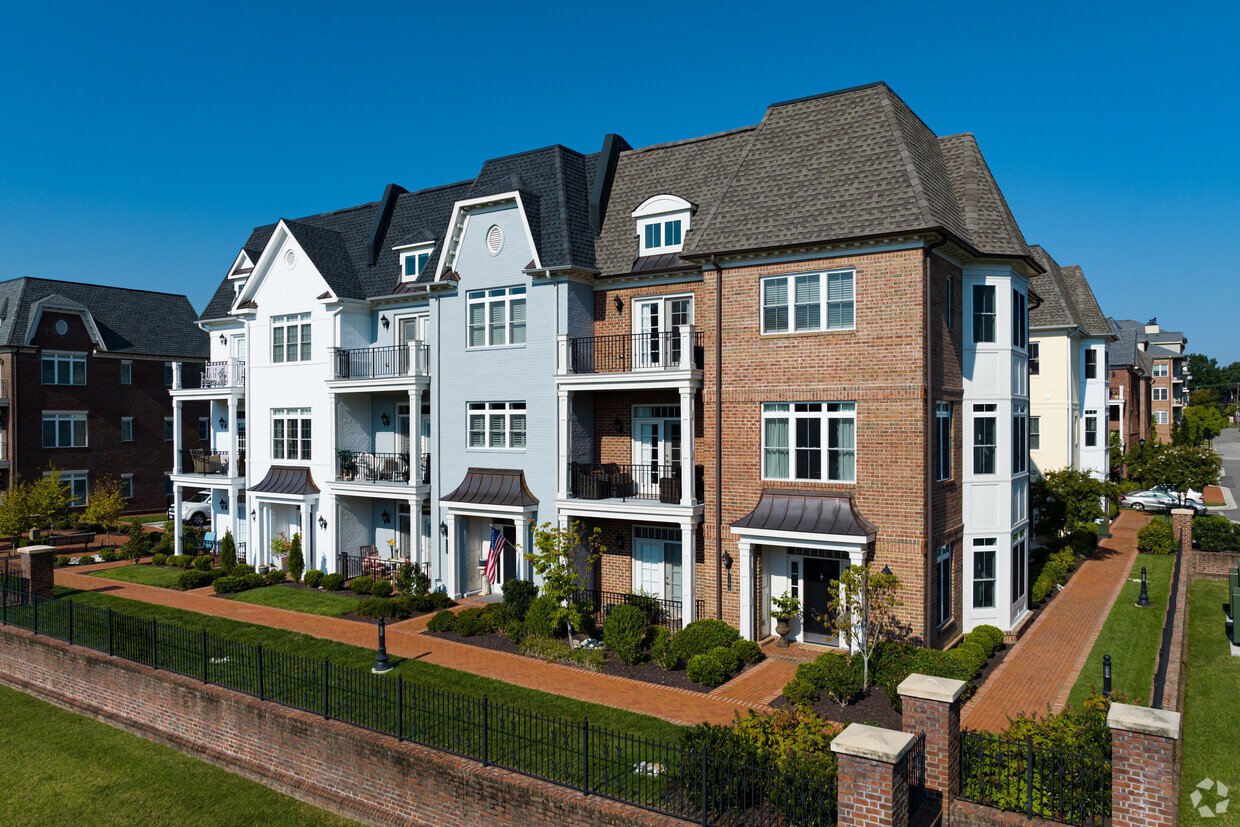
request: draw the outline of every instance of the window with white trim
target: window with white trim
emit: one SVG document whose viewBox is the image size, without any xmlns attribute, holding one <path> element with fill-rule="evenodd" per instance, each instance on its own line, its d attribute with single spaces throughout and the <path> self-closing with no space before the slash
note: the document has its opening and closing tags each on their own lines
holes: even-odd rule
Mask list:
<svg viewBox="0 0 1240 827">
<path fill-rule="evenodd" d="M 1030 450 L 1040 450 L 1040 417 L 1029 417 L 1029 444 Z"/>
<path fill-rule="evenodd" d="M 42 416 L 42 448 L 87 447 L 87 414 L 83 412 L 44 412 Z"/>
<path fill-rule="evenodd" d="M 523 345 L 526 341 L 526 287 L 516 287 L 471 291 L 467 296 L 468 332 L 468 344 L 469 348 L 497 347 L 509 345 Z"/>
<path fill-rule="evenodd" d="M 479 402 L 468 404 L 468 448 L 473 449 L 525 449 L 527 436 L 526 402 Z"/>
<path fill-rule="evenodd" d="M 311 327 L 309 313 L 296 314 L 272 317 L 272 363 L 308 361 L 311 355 Z"/>
<path fill-rule="evenodd" d="M 935 407 L 936 419 L 936 480 L 941 481 L 950 479 L 952 475 L 952 406 L 950 402 L 937 402 Z"/>
<path fill-rule="evenodd" d="M 209 419 L 206 417 L 200 417 L 198 423 L 198 437 L 199 441 L 209 441 L 210 433 Z"/>
<path fill-rule="evenodd" d="M 124 385 L 128 385 L 132 384 L 132 361 L 124 360 L 120 364 L 120 384 Z"/>
<path fill-rule="evenodd" d="M 1167 411 L 1156 411 L 1153 413 L 1155 425 L 1167 425 L 1169 422 L 1169 416 Z"/>
<path fill-rule="evenodd" d="M 1013 346 L 1022 349 L 1026 348 L 1028 343 L 1027 330 L 1027 300 L 1025 295 L 1019 291 L 1014 289 L 1012 293 L 1013 339 Z"/>
<path fill-rule="evenodd" d="M 833 402 L 829 403 L 766 403 L 762 410 L 762 438 L 763 478 L 770 479 L 855 482 L 856 450 L 856 402 Z"/>
<path fill-rule="evenodd" d="M 1167 363 L 1159 363 L 1155 362 L 1153 369 L 1153 376 L 1158 377 L 1165 377 L 1169 375 L 1169 367 Z"/>
<path fill-rule="evenodd" d="M 170 388 L 173 386 L 174 376 L 174 367 L 172 362 L 164 362 L 164 381 L 165 387 Z"/>
<path fill-rule="evenodd" d="M 164 440 L 170 442 L 174 440 L 175 426 L 174 418 L 170 417 L 166 417 L 164 420 Z"/>
<path fill-rule="evenodd" d="M 1028 345 L 1028 351 L 1029 355 L 1028 362 L 1029 375 L 1039 375 L 1040 371 L 1040 344 L 1037 342 L 1030 342 Z"/>
<path fill-rule="evenodd" d="M 88 501 L 88 471 L 61 471 L 58 476 L 62 486 L 68 489 L 70 497 L 69 507 L 85 506 Z M 44 478 L 50 475 L 45 471 Z"/>
<path fill-rule="evenodd" d="M 995 321 L 996 317 L 996 291 L 994 285 L 974 284 L 972 294 L 973 302 L 973 343 L 992 343 L 996 341 Z"/>
<path fill-rule="evenodd" d="M 854 281 L 856 271 L 848 269 L 790 276 L 773 276 L 762 279 L 762 333 L 779 333 L 853 329 L 855 325 Z"/>
<path fill-rule="evenodd" d="M 1095 410 L 1086 411 L 1084 430 L 1085 447 L 1096 447 L 1098 443 L 1098 412 Z"/>
<path fill-rule="evenodd" d="M 997 538 L 976 538 L 972 540 L 973 550 L 973 609 L 995 609 L 996 557 Z"/>
<path fill-rule="evenodd" d="M 401 281 L 410 282 L 416 280 L 423 272 L 429 263 L 429 259 L 434 243 L 429 244 L 400 252 Z"/>
<path fill-rule="evenodd" d="M 58 353 L 45 351 L 42 355 L 41 361 L 42 369 L 42 385 L 86 385 L 86 355 L 79 353 Z"/>
<path fill-rule="evenodd" d="M 1012 534 L 1011 571 L 1011 598 L 1013 603 L 1025 594 L 1027 572 L 1028 550 L 1027 531 L 1023 529 Z"/>
<path fill-rule="evenodd" d="M 312 430 L 310 409 L 272 409 L 273 459 L 288 460 L 311 460 L 311 440 Z"/>
<path fill-rule="evenodd" d="M 676 252 L 682 249 L 683 243 L 683 229 L 684 219 L 680 217 L 674 218 L 658 218 L 642 222 L 640 226 L 641 242 L 641 254 L 646 255 L 669 252 Z"/>
<path fill-rule="evenodd" d="M 1153 388 L 1152 393 L 1152 397 L 1153 401 L 1169 401 L 1169 388 Z"/>
<path fill-rule="evenodd" d="M 123 417 L 121 421 L 120 436 L 122 442 L 133 442 L 133 417 Z"/>
<path fill-rule="evenodd" d="M 1027 438 L 1028 422 L 1026 405 L 1018 404 L 1013 407 L 1012 434 L 1012 474 L 1020 474 L 1028 471 L 1028 443 Z"/>
<path fill-rule="evenodd" d="M 952 545 L 949 543 L 936 549 L 935 576 L 935 591 L 936 625 L 941 626 L 948 622 L 952 616 L 951 580 L 952 576 L 951 564 L 952 558 Z"/>
<path fill-rule="evenodd" d="M 973 471 L 975 475 L 996 473 L 997 431 L 997 418 L 994 414 L 997 410 L 996 404 L 974 404 L 973 409 L 974 434 Z"/>
<path fill-rule="evenodd" d="M 1097 378 L 1098 368 L 1098 354 L 1096 349 L 1092 348 L 1087 348 L 1084 353 L 1084 371 L 1086 379 L 1093 379 Z"/>
<path fill-rule="evenodd" d="M 121 487 L 121 496 L 127 499 L 133 499 L 133 474 L 123 474 L 120 479 Z"/>
</svg>

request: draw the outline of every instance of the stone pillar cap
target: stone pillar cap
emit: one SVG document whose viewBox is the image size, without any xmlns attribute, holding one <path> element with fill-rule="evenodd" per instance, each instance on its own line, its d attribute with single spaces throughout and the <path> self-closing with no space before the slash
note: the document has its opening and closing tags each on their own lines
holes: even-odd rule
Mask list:
<svg viewBox="0 0 1240 827">
<path fill-rule="evenodd" d="M 1107 724 L 1112 729 L 1141 733 L 1177 740 L 1179 736 L 1181 715 L 1175 712 L 1117 703 L 1112 703 L 1107 718 Z"/>
<path fill-rule="evenodd" d="M 1173 507 L 1170 512 L 1172 515 L 1195 516 L 1195 511 L 1189 508 Z"/>
<path fill-rule="evenodd" d="M 18 550 L 19 554 L 28 554 L 33 555 L 53 553 L 52 554 L 56 553 L 56 548 L 48 545 L 29 545 Z"/>
<path fill-rule="evenodd" d="M 853 723 L 833 739 L 831 746 L 832 752 L 864 758 L 888 764 L 894 764 L 909 751 L 915 739 L 913 734 Z"/>
<path fill-rule="evenodd" d="M 960 680 L 916 674 L 911 674 L 896 687 L 898 695 L 952 704 L 961 697 L 967 687 L 966 683 Z"/>
</svg>

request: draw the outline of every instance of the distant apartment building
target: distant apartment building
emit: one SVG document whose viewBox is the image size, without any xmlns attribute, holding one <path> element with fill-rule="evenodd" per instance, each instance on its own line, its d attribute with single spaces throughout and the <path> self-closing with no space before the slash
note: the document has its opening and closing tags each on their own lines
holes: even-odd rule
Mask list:
<svg viewBox="0 0 1240 827">
<path fill-rule="evenodd" d="M 170 491 L 168 476 L 175 436 L 173 407 L 168 394 L 176 363 L 189 373 L 197 370 L 207 353 L 206 335 L 195 326 L 196 315 L 186 296 L 35 278 L 20 278 L 0 283 L 0 488 L 8 490 L 16 479 L 31 480 L 56 467 L 71 493 L 73 508 L 86 506 L 93 483 L 107 476 L 119 480 L 130 513 L 164 511 Z M 204 421 L 196 408 L 182 423 L 181 439 L 187 444 L 204 443 Z"/>
<path fill-rule="evenodd" d="M 1113 319 L 1108 318 L 1108 323 L 1116 337 L 1111 349 L 1109 388 L 1109 429 L 1118 435 L 1121 450 L 1127 452 L 1132 446 L 1150 438 L 1152 432 L 1153 358 L 1138 345 L 1136 329 L 1122 327 Z"/>
<path fill-rule="evenodd" d="M 1179 422 L 1188 397 L 1186 383 L 1189 378 L 1188 369 L 1187 338 L 1181 331 L 1161 330 L 1156 317 L 1143 324 L 1134 320 L 1117 320 L 1116 325 L 1121 329 L 1134 331 L 1137 346 L 1152 359 L 1151 413 L 1154 432 L 1161 442 L 1170 442 L 1174 426 Z"/>
</svg>

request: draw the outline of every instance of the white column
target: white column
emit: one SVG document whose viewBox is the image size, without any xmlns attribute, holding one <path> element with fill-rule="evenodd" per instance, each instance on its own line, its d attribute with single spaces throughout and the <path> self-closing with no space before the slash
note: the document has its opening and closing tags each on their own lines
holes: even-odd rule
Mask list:
<svg viewBox="0 0 1240 827">
<path fill-rule="evenodd" d="M 411 562 L 422 563 L 424 551 L 421 547 L 422 527 L 422 506 L 425 498 L 419 497 L 412 497 L 408 499 L 410 510 L 410 542 L 409 555 Z"/>
<path fill-rule="evenodd" d="M 694 460 L 695 456 L 694 449 L 695 445 L 694 434 L 695 412 L 694 408 L 695 394 L 692 388 L 682 388 L 680 392 L 680 411 L 681 479 L 682 487 L 680 505 L 690 507 L 694 504 L 695 490 Z"/>
<path fill-rule="evenodd" d="M 409 389 L 410 419 L 410 476 L 409 485 L 418 485 L 422 483 L 421 462 L 422 454 L 421 437 L 422 429 L 421 392 L 420 388 Z M 413 519 L 411 519 L 411 534 L 412 532 Z"/>
<path fill-rule="evenodd" d="M 557 334 L 557 373 L 562 374 L 569 374 L 568 347 L 568 336 L 565 334 Z"/>
<path fill-rule="evenodd" d="M 230 394 L 228 401 L 229 454 L 230 470 L 230 476 L 239 478 L 241 465 L 239 451 L 238 422 L 238 399 Z"/>
<path fill-rule="evenodd" d="M 183 388 L 183 367 L 180 361 L 173 362 L 173 383 L 172 388 L 178 390 Z"/>
<path fill-rule="evenodd" d="M 557 394 L 558 400 L 558 418 L 559 422 L 558 445 L 557 496 L 561 500 L 567 498 L 569 482 L 568 475 L 568 466 L 571 448 L 570 432 L 571 394 L 568 390 L 559 390 Z"/>
<path fill-rule="evenodd" d="M 682 540 L 681 544 L 682 588 L 680 597 L 682 604 L 682 627 L 696 619 L 695 615 L 696 603 L 695 599 L 696 567 L 695 563 L 696 557 L 694 524 L 687 521 L 681 524 L 681 530 Z"/>
<path fill-rule="evenodd" d="M 742 639 L 755 640 L 754 617 L 754 594 L 753 561 L 752 545 L 750 541 L 743 539 L 738 539 L 738 547 L 740 584 L 739 589 L 740 632 Z"/>
<path fill-rule="evenodd" d="M 183 415 L 181 399 L 174 399 L 174 408 L 173 449 L 174 453 L 173 464 L 174 473 L 178 474 L 182 473 L 182 464 L 181 460 L 182 452 L 182 417 Z"/>
<path fill-rule="evenodd" d="M 449 594 L 454 597 L 461 593 L 457 586 L 458 570 L 457 559 L 458 555 L 456 547 L 458 538 L 456 516 L 449 511 L 445 518 L 445 522 L 447 526 L 447 536 L 445 544 L 445 552 L 444 561 L 440 567 L 439 577 L 445 585 Z"/>
<path fill-rule="evenodd" d="M 174 497 L 174 544 L 175 554 L 179 555 L 184 553 L 183 544 L 183 516 L 182 512 L 183 504 L 181 486 L 174 483 L 173 487 Z"/>
<path fill-rule="evenodd" d="M 311 502 L 307 501 L 302 503 L 301 511 L 300 530 L 303 561 L 309 556 L 312 558 L 316 545 L 313 541 L 313 534 L 316 528 L 314 519 L 315 513 L 311 506 Z"/>
</svg>

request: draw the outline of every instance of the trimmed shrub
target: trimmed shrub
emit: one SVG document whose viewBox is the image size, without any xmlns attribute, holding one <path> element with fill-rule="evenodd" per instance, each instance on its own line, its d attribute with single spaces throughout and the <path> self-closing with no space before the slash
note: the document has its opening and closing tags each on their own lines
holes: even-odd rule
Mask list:
<svg viewBox="0 0 1240 827">
<path fill-rule="evenodd" d="M 707 618 L 694 621 L 672 636 L 672 647 L 677 656 L 682 660 L 687 662 L 696 655 L 703 654 L 718 646 L 729 646 L 739 638 L 739 631 L 720 620 Z"/>
<path fill-rule="evenodd" d="M 324 578 L 323 572 L 317 569 L 312 569 L 304 573 L 303 581 L 306 585 L 312 588 L 318 588 L 321 584 Z"/>
<path fill-rule="evenodd" d="M 453 631 L 457 621 L 456 616 L 453 612 L 446 610 L 439 612 L 432 617 L 427 625 L 427 631 L 434 632 L 448 632 Z"/>
<path fill-rule="evenodd" d="M 526 628 L 524 622 L 517 620 L 512 620 L 502 629 L 505 635 L 513 644 L 520 645 L 526 636 Z"/>
<path fill-rule="evenodd" d="M 166 565 L 168 558 L 167 554 L 157 553 L 152 556 L 152 565 L 161 567 Z"/>
<path fill-rule="evenodd" d="M 178 576 L 178 588 L 186 591 L 204 587 L 212 583 L 212 577 L 207 572 L 196 569 L 187 569 Z"/>
<path fill-rule="evenodd" d="M 861 687 L 861 673 L 846 655 L 838 653 L 826 653 L 815 660 L 822 666 L 822 689 L 833 700 L 841 706 L 845 706 L 855 698 Z"/>
<path fill-rule="evenodd" d="M 1170 525 L 1157 517 L 1138 531 L 1137 545 L 1140 552 L 1167 555 L 1174 554 L 1177 549 L 1177 545 L 1173 530 Z"/>
<path fill-rule="evenodd" d="M 759 644 L 754 641 L 745 640 L 741 639 L 733 642 L 730 647 L 741 661 L 748 664 L 756 663 L 764 659 L 764 655 Z"/>
<path fill-rule="evenodd" d="M 224 576 L 216 579 L 212 585 L 216 594 L 229 594 L 237 592 L 242 584 L 238 578 L 229 576 Z"/>
<path fill-rule="evenodd" d="M 446 592 L 434 592 L 429 594 L 431 608 L 447 608 L 456 604 Z"/>
<path fill-rule="evenodd" d="M 970 674 L 970 679 L 974 678 L 985 664 L 989 656 L 988 651 L 980 644 L 967 638 L 950 652 Z"/>
<path fill-rule="evenodd" d="M 1033 585 L 1031 589 L 1031 598 L 1033 607 L 1039 606 L 1048 596 L 1054 584 L 1050 582 L 1044 577 L 1040 577 Z"/>
<path fill-rule="evenodd" d="M 220 552 L 220 567 L 226 572 L 231 574 L 237 564 L 236 545 L 230 531 L 226 531 L 221 543 Z"/>
<path fill-rule="evenodd" d="M 483 609 L 493 630 L 498 631 L 503 630 L 506 625 L 516 619 L 512 612 L 511 608 L 501 603 L 490 603 L 483 607 Z"/>
<path fill-rule="evenodd" d="M 1078 556 L 1087 557 L 1096 549 L 1099 543 L 1098 529 L 1095 524 L 1086 524 L 1079 527 L 1073 534 L 1070 541 L 1071 550 Z"/>
<path fill-rule="evenodd" d="M 650 646 L 651 661 L 664 670 L 670 671 L 679 667 L 681 662 L 673 652 L 670 645 L 671 639 L 671 632 L 662 626 L 651 627 Z"/>
<path fill-rule="evenodd" d="M 686 675 L 692 681 L 706 687 L 717 687 L 727 680 L 727 673 L 723 665 L 714 657 L 709 654 L 699 654 L 692 657 L 688 662 L 686 669 Z"/>
<path fill-rule="evenodd" d="M 373 618 L 380 618 L 397 617 L 397 607 L 392 599 L 377 597 L 370 597 L 360 600 L 354 611 L 358 616 Z"/>
<path fill-rule="evenodd" d="M 1233 524 L 1227 517 L 1216 515 L 1196 517 L 1192 523 L 1192 540 L 1202 551 L 1215 552 L 1240 550 L 1240 524 Z"/>
<path fill-rule="evenodd" d="M 494 630 L 490 616 L 481 608 L 469 608 L 458 613 L 455 626 L 455 631 L 462 636 L 466 637 L 491 634 Z"/>
<path fill-rule="evenodd" d="M 373 597 L 380 598 L 387 598 L 393 593 L 393 586 L 389 581 L 383 580 L 375 581 L 370 589 L 370 593 Z"/>
<path fill-rule="evenodd" d="M 1077 553 L 1071 548 L 1064 548 L 1051 554 L 1050 558 L 1050 562 L 1054 564 L 1058 570 L 1062 570 L 1065 574 L 1074 570 L 1077 563 Z"/>
<path fill-rule="evenodd" d="M 805 679 L 797 677 L 785 684 L 782 695 L 792 704 L 798 707 L 811 707 L 817 703 L 820 698 L 820 692 L 818 687 Z"/>
<path fill-rule="evenodd" d="M 998 627 L 987 624 L 983 624 L 974 628 L 969 635 L 969 639 L 985 640 L 988 648 L 991 654 L 1003 647 L 1005 638 L 1004 634 Z"/>
<path fill-rule="evenodd" d="M 344 585 L 344 580 L 343 575 L 336 573 L 332 573 L 324 576 L 321 582 L 321 586 L 324 590 L 333 592 L 342 590 Z"/>
<path fill-rule="evenodd" d="M 263 576 L 257 573 L 249 573 L 243 575 L 239 578 L 241 582 L 243 590 L 260 588 L 266 585 L 266 581 Z"/>
<path fill-rule="evenodd" d="M 825 670 L 823 658 L 828 655 L 824 654 L 812 662 L 802 663 L 797 666 L 794 678 L 802 680 L 812 685 L 818 689 L 822 689 L 826 684 Z"/>
<path fill-rule="evenodd" d="M 231 575 L 237 577 L 241 577 L 247 574 L 255 573 L 255 569 L 253 565 L 247 564 L 238 564 L 228 573 Z"/>
<path fill-rule="evenodd" d="M 111 549 L 105 549 L 100 552 L 99 556 L 102 562 L 112 562 L 116 561 L 118 557 L 117 552 Z"/>
<path fill-rule="evenodd" d="M 610 649 L 626 664 L 635 664 L 641 659 L 644 649 L 643 645 L 647 630 L 647 615 L 642 609 L 634 605 L 622 604 L 612 609 L 604 623 L 603 638 L 605 646 Z"/>
<path fill-rule="evenodd" d="M 515 579 L 506 582 L 502 585 L 503 603 L 511 608 L 514 616 L 517 620 L 524 621 L 530 605 L 538 595 L 539 587 L 530 581 Z"/>
<path fill-rule="evenodd" d="M 370 595 L 374 584 L 374 579 L 370 576 L 365 575 L 352 578 L 349 582 L 349 588 L 355 595 L 362 596 Z"/>
<path fill-rule="evenodd" d="M 551 638 L 559 636 L 563 631 L 563 625 L 559 622 L 557 608 L 553 599 L 547 596 L 541 596 L 534 599 L 531 603 L 524 619 L 529 634 L 536 637 Z"/>
<path fill-rule="evenodd" d="M 741 662 L 739 658 L 730 646 L 719 646 L 711 650 L 708 654 L 720 663 L 728 673 L 736 672 L 740 667 Z"/>
<path fill-rule="evenodd" d="M 291 578 L 295 582 L 300 581 L 305 568 L 305 563 L 301 546 L 301 535 L 297 532 L 293 537 L 291 543 L 288 558 L 288 572 Z"/>
<path fill-rule="evenodd" d="M 267 573 L 264 577 L 265 582 L 269 585 L 275 585 L 284 582 L 287 577 L 287 573 L 279 569 L 273 569 Z"/>
<path fill-rule="evenodd" d="M 66 555 L 56 556 L 54 563 L 55 567 L 61 567 L 66 566 L 70 564 L 70 558 Z"/>
<path fill-rule="evenodd" d="M 192 562 L 192 558 L 187 555 L 175 555 L 168 558 L 168 564 L 183 569 L 188 569 Z"/>
<path fill-rule="evenodd" d="M 192 567 L 197 570 L 205 572 L 211 570 L 213 562 L 211 555 L 203 554 L 193 558 L 192 563 Z"/>
</svg>

